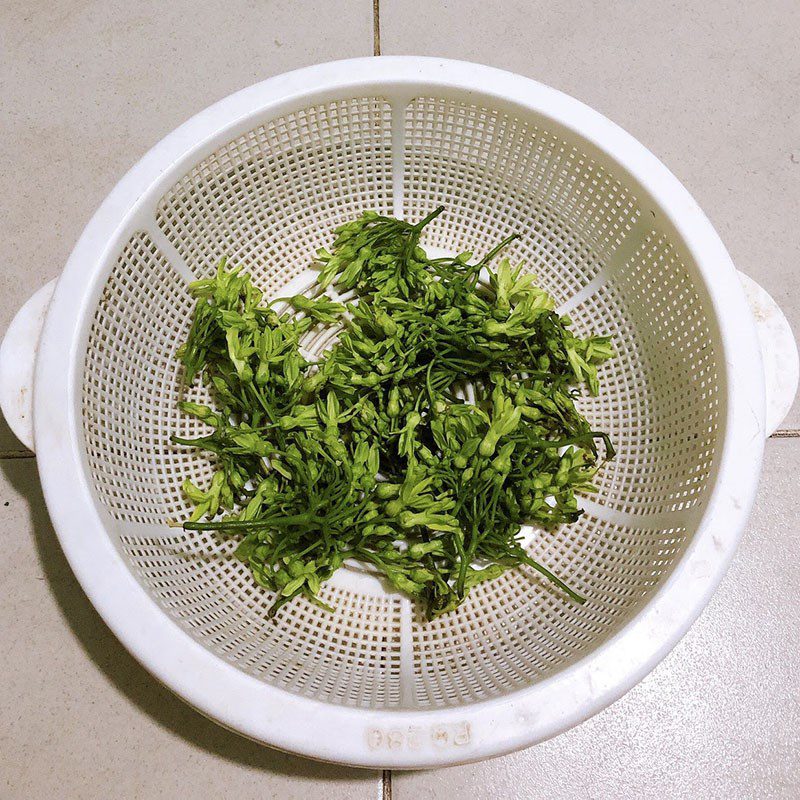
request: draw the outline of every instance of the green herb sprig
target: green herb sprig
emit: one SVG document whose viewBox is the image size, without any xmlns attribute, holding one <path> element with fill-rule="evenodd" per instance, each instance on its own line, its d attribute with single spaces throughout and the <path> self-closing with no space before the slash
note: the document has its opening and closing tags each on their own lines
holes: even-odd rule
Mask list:
<svg viewBox="0 0 800 800">
<path fill-rule="evenodd" d="M 576 337 L 569 319 L 556 313 L 554 299 L 535 284 L 533 276 L 503 257 L 495 270 L 490 264 L 516 236 L 501 242 L 476 262 L 470 252 L 431 260 L 418 243 L 425 226 L 444 211 L 440 207 L 416 224 L 369 212 L 337 229 L 332 248 L 319 252 L 319 287 L 353 291 L 355 299 L 343 305 L 322 293 L 266 303 L 247 274 L 221 261 L 215 276 L 190 285 L 197 303 L 190 332 L 179 353 L 188 383 L 201 379 L 211 390 L 215 407 L 183 402 L 180 409 L 210 426 L 208 434 L 193 440 L 174 436 L 173 443 L 213 452 L 217 470 L 207 489 L 186 482 L 183 488 L 195 511 L 182 527 L 239 537 L 236 556 L 249 565 L 256 582 L 276 595 L 270 614 L 300 594 L 318 603 L 320 587 L 349 558 L 373 565 L 394 587 L 421 601 L 430 619 L 458 607 L 473 586 L 523 564 L 533 568 L 579 604 L 585 599 L 526 553 L 519 539 L 522 524 L 550 528 L 579 519 L 577 494 L 595 491 L 593 480 L 600 463 L 596 442 L 602 440 L 606 459 L 615 454 L 607 434 L 593 430 L 574 404 L 579 386 L 598 393 L 597 365 L 614 355 L 608 336 Z M 301 341 L 320 326 L 337 326 L 338 340 L 315 362 L 302 356 Z"/>
</svg>

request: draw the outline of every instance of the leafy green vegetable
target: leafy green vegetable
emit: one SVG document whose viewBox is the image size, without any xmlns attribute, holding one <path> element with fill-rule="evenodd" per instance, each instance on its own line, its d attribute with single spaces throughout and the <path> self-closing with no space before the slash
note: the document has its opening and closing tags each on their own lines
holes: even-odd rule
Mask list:
<svg viewBox="0 0 800 800">
<path fill-rule="evenodd" d="M 450 258 L 429 259 L 419 245 L 420 232 L 443 209 L 438 209 L 416 225 L 370 212 L 338 228 L 332 248 L 319 253 L 319 286 L 353 291 L 356 299 L 344 305 L 325 295 L 291 297 L 265 304 L 247 275 L 221 261 L 215 277 L 191 284 L 197 304 L 188 339 L 179 352 L 188 382 L 201 378 L 212 391 L 215 408 L 182 402 L 181 410 L 209 425 L 209 434 L 193 440 L 174 436 L 172 442 L 213 452 L 218 469 L 206 491 L 186 481 L 184 492 L 196 507 L 184 529 L 216 531 L 241 538 L 235 555 L 250 566 L 256 582 L 276 594 L 271 613 L 300 593 L 318 603 L 319 587 L 349 558 L 373 564 L 391 584 L 422 602 L 430 618 L 454 609 L 474 586 L 520 564 L 534 568 L 579 603 L 584 599 L 526 553 L 519 540 L 521 525 L 529 523 L 549 528 L 579 518 L 576 493 L 595 491 L 592 481 L 599 465 L 596 439 L 602 439 L 607 459 L 615 454 L 607 434 L 593 431 L 574 405 L 575 394 L 581 384 L 598 393 L 597 366 L 614 354 L 608 337 L 578 338 L 531 275 L 502 258 L 495 272 L 487 266 L 515 236 L 499 244 L 477 263 L 469 252 Z M 339 339 L 316 362 L 306 358 L 300 346 L 305 335 L 321 326 L 337 326 Z"/>
</svg>

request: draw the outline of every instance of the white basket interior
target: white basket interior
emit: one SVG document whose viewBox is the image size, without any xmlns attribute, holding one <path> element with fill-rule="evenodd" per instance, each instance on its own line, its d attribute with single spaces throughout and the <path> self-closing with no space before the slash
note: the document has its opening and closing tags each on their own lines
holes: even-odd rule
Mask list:
<svg viewBox="0 0 800 800">
<path fill-rule="evenodd" d="M 708 496 L 721 435 L 721 365 L 714 329 L 688 266 L 622 177 L 590 156 L 582 142 L 512 110 L 440 94 L 400 103 L 377 97 L 345 98 L 296 110 L 260 123 L 197 164 L 159 199 L 150 218 L 108 265 L 108 278 L 90 324 L 84 372 L 82 417 L 88 465 L 97 500 L 132 571 L 165 612 L 220 658 L 268 683 L 326 702 L 373 708 L 420 708 L 464 705 L 520 689 L 556 672 L 597 647 L 631 618 L 670 572 L 696 528 L 697 516 Z M 179 489 L 185 477 L 203 485 L 213 472 L 207 457 L 169 444 L 171 433 L 198 434 L 201 425 L 178 414 L 180 371 L 174 353 L 189 327 L 192 307 L 186 279 L 209 274 L 223 255 L 246 268 L 268 295 L 276 296 L 306 271 L 317 248 L 330 243 L 332 227 L 369 209 L 419 218 L 442 203 L 448 211 L 427 228 L 424 244 L 445 250 L 484 249 L 514 231 L 522 234 L 510 254 L 530 267 L 583 333 L 612 334 L 618 355 L 601 369 L 601 395 L 581 398 L 581 407 L 596 428 L 609 431 L 620 452 L 599 476 L 600 493 L 581 502 L 587 513 L 576 523 L 553 532 L 531 531 L 531 553 L 590 599 L 578 608 L 532 572 L 517 569 L 476 588 L 458 611 L 427 623 L 406 597 L 389 592 L 375 579 L 356 570 L 343 570 L 321 593 L 337 610 L 332 614 L 301 599 L 283 608 L 273 622 L 265 617 L 273 597 L 254 583 L 247 568 L 230 556 L 236 543 L 166 526 L 190 510 Z"/>
</svg>

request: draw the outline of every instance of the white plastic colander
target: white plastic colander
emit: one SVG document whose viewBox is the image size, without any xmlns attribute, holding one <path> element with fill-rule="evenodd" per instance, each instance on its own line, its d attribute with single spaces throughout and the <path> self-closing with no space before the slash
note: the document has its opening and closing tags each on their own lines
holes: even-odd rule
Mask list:
<svg viewBox="0 0 800 800">
<path fill-rule="evenodd" d="M 669 651 L 704 607 L 728 565 L 754 498 L 765 436 L 779 424 L 797 389 L 797 352 L 785 319 L 764 291 L 746 281 L 755 319 L 728 255 L 704 214 L 670 172 L 627 133 L 576 100 L 522 77 L 477 65 L 427 58 L 393 57 L 337 62 L 292 72 L 244 90 L 200 113 L 153 148 L 117 185 L 86 228 L 54 289 L 46 286 L 18 314 L 0 350 L 0 399 L 10 425 L 36 452 L 47 505 L 65 553 L 88 596 L 116 635 L 155 676 L 210 718 L 267 744 L 321 759 L 373 767 L 411 768 L 465 762 L 509 751 L 549 738 L 600 710 L 636 683 Z M 212 469 L 203 456 L 169 444 L 169 434 L 200 429 L 176 411 L 180 377 L 175 351 L 188 329 L 192 307 L 186 282 L 211 272 L 222 255 L 245 267 L 269 296 L 285 294 L 287 284 L 308 285 L 308 266 L 335 226 L 369 208 L 417 220 L 441 203 L 448 211 L 427 227 L 423 245 L 447 251 L 480 250 L 514 231 L 522 234 L 509 253 L 528 264 L 581 333 L 612 334 L 618 355 L 601 368 L 601 395 L 579 401 L 594 427 L 610 432 L 619 453 L 599 474 L 599 494 L 581 501 L 586 515 L 553 533 L 530 532 L 530 553 L 590 599 L 579 608 L 534 573 L 517 569 L 476 588 L 458 611 L 426 623 L 412 602 L 357 568 L 342 569 L 321 593 L 335 614 L 298 599 L 267 620 L 272 598 L 230 554 L 235 543 L 167 526 L 189 510 L 179 488 L 186 477 L 203 485 Z"/>
</svg>

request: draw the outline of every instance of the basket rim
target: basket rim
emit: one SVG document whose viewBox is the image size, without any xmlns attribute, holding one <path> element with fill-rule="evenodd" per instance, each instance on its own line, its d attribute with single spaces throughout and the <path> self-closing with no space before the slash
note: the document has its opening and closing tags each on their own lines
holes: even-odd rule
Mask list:
<svg viewBox="0 0 800 800">
<path fill-rule="evenodd" d="M 576 99 L 530 79 L 487 66 L 430 57 L 390 56 L 352 59 L 313 66 L 280 75 L 237 92 L 202 111 L 159 142 L 121 179 L 87 225 L 60 276 L 40 339 L 34 385 L 34 430 L 39 472 L 48 509 L 66 557 L 89 599 L 116 636 L 150 673 L 201 712 L 228 728 L 271 746 L 321 760 L 365 767 L 408 769 L 465 763 L 509 752 L 553 737 L 600 711 L 641 680 L 671 650 L 702 611 L 727 570 L 754 500 L 765 440 L 765 388 L 754 322 L 730 258 L 715 230 L 687 190 L 657 158 L 627 132 Z M 576 663 L 531 686 L 464 707 L 424 710 L 374 710 L 335 705 L 294 694 L 250 676 L 205 648 L 180 627 L 139 584 L 108 535 L 92 496 L 82 448 L 80 385 L 86 338 L 82 325 L 103 269 L 144 200 L 183 176 L 182 168 L 236 136 L 254 117 L 327 92 L 344 90 L 408 92 L 411 98 L 427 88 L 471 92 L 532 111 L 582 137 L 641 188 L 690 255 L 716 318 L 726 370 L 722 390 L 724 435 L 713 489 L 693 538 L 663 585 L 622 629 Z M 376 740 L 413 727 L 424 733 L 417 748 L 375 746 Z"/>
</svg>

